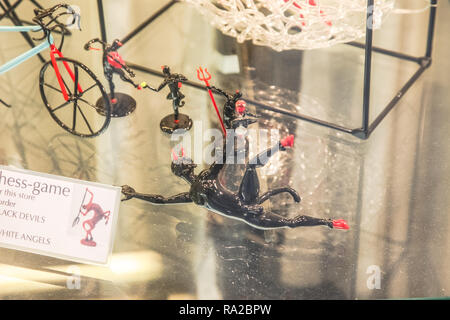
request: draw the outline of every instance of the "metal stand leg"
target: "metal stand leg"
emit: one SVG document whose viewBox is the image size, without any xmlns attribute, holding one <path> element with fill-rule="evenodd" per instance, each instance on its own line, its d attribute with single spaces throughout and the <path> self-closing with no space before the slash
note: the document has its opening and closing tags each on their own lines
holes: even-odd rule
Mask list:
<svg viewBox="0 0 450 320">
<path fill-rule="evenodd" d="M 421 57 L 417 57 L 417 62 L 420 66 L 419 68 L 405 84 L 397 93 L 394 97 L 388 104 L 385 108 L 376 118 L 370 125 L 367 134 L 367 139 L 376 128 L 381 122 L 388 114 L 397 104 L 406 93 L 419 78 L 426 69 L 430 67 L 432 60 L 431 56 L 432 52 L 432 48 L 435 25 L 436 15 L 436 10 L 437 0 L 430 0 L 431 5 L 428 30 L 428 34 L 426 42 L 426 52 L 425 56 Z"/>
<path fill-rule="evenodd" d="M 101 40 L 107 43 L 107 35 L 106 31 L 104 15 L 103 2 L 102 0 L 97 0 L 97 4 L 99 17 L 100 25 L 101 36 Z"/>
<path fill-rule="evenodd" d="M 363 106 L 362 122 L 362 126 L 363 138 L 367 138 L 369 134 L 370 104 L 371 82 L 372 55 L 373 37 L 373 20 L 374 0 L 368 0 L 367 4 L 366 27 L 366 34 L 365 55 L 364 78 Z"/>
<path fill-rule="evenodd" d="M 428 31 L 427 42 L 426 57 L 430 59 L 431 59 L 432 53 L 433 43 L 435 28 L 436 15 L 437 7 L 437 0 L 431 0 L 431 4 L 429 22 Z"/>
</svg>

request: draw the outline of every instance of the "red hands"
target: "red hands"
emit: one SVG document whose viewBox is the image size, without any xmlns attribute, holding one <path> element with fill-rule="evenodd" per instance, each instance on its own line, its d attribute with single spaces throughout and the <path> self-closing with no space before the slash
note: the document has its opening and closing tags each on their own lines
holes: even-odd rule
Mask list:
<svg viewBox="0 0 450 320">
<path fill-rule="evenodd" d="M 294 143 L 294 135 L 290 135 L 280 141 L 281 145 L 284 147 L 292 147 Z"/>
<path fill-rule="evenodd" d="M 333 228 L 339 229 L 343 229 L 347 230 L 350 229 L 350 228 L 346 221 L 342 219 L 337 219 L 339 220 L 333 220 Z"/>
</svg>

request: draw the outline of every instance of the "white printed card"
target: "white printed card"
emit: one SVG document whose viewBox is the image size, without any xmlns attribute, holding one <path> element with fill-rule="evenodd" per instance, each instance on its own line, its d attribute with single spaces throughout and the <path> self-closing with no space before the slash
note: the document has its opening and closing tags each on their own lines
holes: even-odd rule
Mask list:
<svg viewBox="0 0 450 320">
<path fill-rule="evenodd" d="M 95 264 L 107 264 L 112 248 L 119 209 L 121 188 L 24 170 L 0 166 L 0 246 L 79 262 Z"/>
</svg>

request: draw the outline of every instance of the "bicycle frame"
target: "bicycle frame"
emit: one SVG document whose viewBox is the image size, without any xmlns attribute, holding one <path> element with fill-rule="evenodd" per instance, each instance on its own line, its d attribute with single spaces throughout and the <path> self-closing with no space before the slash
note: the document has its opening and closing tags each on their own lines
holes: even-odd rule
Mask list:
<svg viewBox="0 0 450 320">
<path fill-rule="evenodd" d="M 46 40 L 37 46 L 11 60 L 0 66 L 0 75 L 14 68 L 27 60 L 32 57 L 38 54 L 44 50 L 50 47 L 50 56 L 53 67 L 62 93 L 65 101 L 69 101 L 69 96 L 67 92 L 66 86 L 63 80 L 56 61 L 55 54 L 62 58 L 64 57 L 61 52 L 55 47 L 53 38 L 50 34 L 47 41 Z M 22 32 L 39 31 L 43 29 L 40 26 L 34 25 L 36 26 L 0 26 L 0 32 Z M 66 61 L 62 61 L 66 70 L 72 79 L 77 85 L 78 92 L 82 93 L 83 91 L 76 77 Z"/>
</svg>

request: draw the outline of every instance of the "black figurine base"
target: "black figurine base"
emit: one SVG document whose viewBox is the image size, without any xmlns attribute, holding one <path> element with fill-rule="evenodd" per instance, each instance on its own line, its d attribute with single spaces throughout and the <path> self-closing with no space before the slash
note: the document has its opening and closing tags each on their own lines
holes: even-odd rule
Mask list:
<svg viewBox="0 0 450 320">
<path fill-rule="evenodd" d="M 115 103 L 111 101 L 111 117 L 123 117 L 127 116 L 133 112 L 136 108 L 136 102 L 134 98 L 127 94 L 121 93 L 115 93 Z M 105 111 L 104 102 L 103 98 L 99 98 L 96 103 L 96 108 L 98 113 L 104 116 L 106 115 Z M 111 100 L 110 94 L 107 95 Z"/>
<path fill-rule="evenodd" d="M 178 117 L 178 122 L 175 121 L 175 114 L 170 114 L 162 119 L 160 123 L 160 127 L 163 132 L 168 133 L 173 133 L 175 130 L 180 129 L 188 130 L 191 129 L 192 125 L 192 119 L 190 119 L 188 115 L 183 114 L 179 114 Z"/>
</svg>

